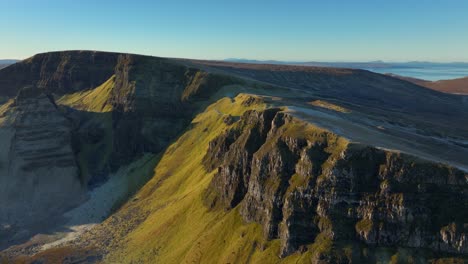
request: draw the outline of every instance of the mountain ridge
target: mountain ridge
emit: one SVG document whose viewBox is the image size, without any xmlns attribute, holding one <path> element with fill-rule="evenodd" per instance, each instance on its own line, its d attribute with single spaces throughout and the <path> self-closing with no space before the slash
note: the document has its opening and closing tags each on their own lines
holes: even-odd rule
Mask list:
<svg viewBox="0 0 468 264">
<path fill-rule="evenodd" d="M 2 256 L 12 261 L 52 263 L 70 258 L 92 262 L 211 262 L 215 261 L 242 262 L 263 260 L 288 263 L 338 261 L 347 262 L 399 259 L 406 262 L 412 256 L 420 261 L 449 258 L 466 259 L 465 205 L 449 199 L 466 200 L 466 173 L 456 168 L 468 169 L 467 123 L 468 103 L 463 96 L 445 94 L 387 76 L 361 70 L 279 65 L 265 65 L 166 58 L 91 51 L 72 51 L 40 54 L 0 71 L 0 95 L 5 102 L 0 107 L 0 134 L 13 129 L 9 122 L 15 115 L 14 101 L 30 94 L 41 94 L 56 105 L 54 112 L 68 120 L 72 155 L 78 168 L 80 185 L 87 201 L 80 201 L 71 192 L 68 199 L 89 208 L 100 208 L 103 218 L 81 215 L 80 205 L 67 213 L 83 218 L 71 226 L 61 223 L 42 227 L 54 236 L 16 223 L 2 226 L 0 233 L 8 237 L 2 246 Z M 0 165 L 22 161 L 7 150 L 1 156 Z M 26 138 L 32 147 L 40 142 L 43 138 L 37 133 Z M 38 104 L 45 98 L 27 97 L 28 104 Z M 16 190 L 34 193 L 34 189 L 19 185 Z M 445 208 L 430 200 L 431 195 L 444 202 Z M 46 121 L 56 114 L 38 113 Z M 43 156 L 26 157 L 32 162 L 41 161 Z M 50 137 L 54 144 L 62 142 L 61 137 Z M 55 170 L 54 162 L 47 162 L 48 170 Z M 33 90 L 22 90 L 31 84 Z M 104 195 L 109 189 L 114 195 Z M 93 198 L 105 196 L 108 200 Z M 401 231 L 401 236 L 391 235 Z"/>
</svg>

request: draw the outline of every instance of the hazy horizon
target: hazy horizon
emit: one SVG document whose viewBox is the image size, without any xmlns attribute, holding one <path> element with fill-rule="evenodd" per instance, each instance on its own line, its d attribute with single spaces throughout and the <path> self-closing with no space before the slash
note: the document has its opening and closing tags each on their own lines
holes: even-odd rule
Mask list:
<svg viewBox="0 0 468 264">
<path fill-rule="evenodd" d="M 376 59 L 372 60 L 361 60 L 363 61 L 355 60 L 313 60 L 315 59 L 307 60 L 289 60 L 263 59 L 236 57 L 225 57 L 227 58 L 215 59 L 200 59 L 203 60 L 212 60 L 227 61 L 231 60 L 248 61 L 268 62 L 272 61 L 290 63 L 306 63 L 310 62 L 325 63 L 384 63 L 393 64 L 416 63 L 423 63 L 446 64 L 456 64 L 454 63 L 468 64 L 468 60 L 466 61 L 438 61 L 416 60 L 399 61 L 385 60 Z M 22 58 L 0 57 L 0 61 L 20 61 L 34 56 L 43 53 L 58 52 L 75 51 L 73 50 L 49 50 L 35 53 Z M 181 59 L 197 59 L 199 58 L 182 57 L 178 57 L 162 56 L 150 54 L 145 54 L 130 52 L 111 51 L 105 50 L 78 50 L 81 51 L 111 52 L 120 53 L 127 53 L 131 54 L 149 56 L 170 58 Z"/>
</svg>

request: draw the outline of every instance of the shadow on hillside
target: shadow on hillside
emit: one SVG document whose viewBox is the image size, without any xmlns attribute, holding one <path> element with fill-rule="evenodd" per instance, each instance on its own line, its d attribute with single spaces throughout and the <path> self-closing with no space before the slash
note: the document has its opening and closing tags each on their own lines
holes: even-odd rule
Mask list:
<svg viewBox="0 0 468 264">
<path fill-rule="evenodd" d="M 66 235 L 76 231 L 76 226 L 88 226 L 101 223 L 128 201 L 142 187 L 153 177 L 155 168 L 172 143 L 176 142 L 183 134 L 193 128 L 192 120 L 214 102 L 226 95 L 222 92 L 201 100 L 193 100 L 185 103 L 182 111 L 172 111 L 164 113 L 156 112 L 145 112 L 141 113 L 116 111 L 106 112 L 95 112 L 85 111 L 61 105 L 60 109 L 72 125 L 71 142 L 80 171 L 80 180 L 87 193 L 87 200 L 72 208 L 61 215 L 50 215 L 47 219 L 36 221 L 26 226 L 13 226 L 7 230 L 0 230 L 0 255 L 4 254 L 9 255 L 36 253 L 40 246 L 56 241 Z M 232 91 L 232 97 L 239 93 Z"/>
<path fill-rule="evenodd" d="M 60 215 L 50 215 L 47 219 L 36 221 L 24 226 L 12 226 L 0 229 L 0 252 L 7 254 L 15 252 L 29 253 L 34 251 L 39 245 L 49 243 L 64 234 L 75 232 L 77 226 L 99 224 L 116 211 L 138 191 L 154 175 L 154 169 L 170 144 L 174 142 L 184 133 L 191 128 L 191 119 L 197 112 L 192 112 L 184 116 L 144 116 L 133 113 L 110 112 L 100 113 L 77 110 L 69 107 L 59 106 L 73 126 L 72 143 L 77 163 L 80 168 L 80 180 L 86 192 L 86 201 Z"/>
</svg>

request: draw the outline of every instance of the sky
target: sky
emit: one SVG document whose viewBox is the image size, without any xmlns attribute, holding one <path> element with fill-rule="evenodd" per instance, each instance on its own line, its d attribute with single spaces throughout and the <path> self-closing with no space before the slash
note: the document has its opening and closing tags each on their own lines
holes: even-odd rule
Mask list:
<svg viewBox="0 0 468 264">
<path fill-rule="evenodd" d="M 184 0 L 151 1 L 135 0 L 130 1 L 108 0 L 0 0 L 0 59 L 24 59 L 37 53 L 60 50 L 96 50 L 122 52 L 168 57 L 178 57 L 204 59 L 242 58 L 264 60 L 315 61 L 429 61 L 442 62 L 461 61 L 468 62 L 468 1 L 464 0 L 319 0 Z"/>
</svg>

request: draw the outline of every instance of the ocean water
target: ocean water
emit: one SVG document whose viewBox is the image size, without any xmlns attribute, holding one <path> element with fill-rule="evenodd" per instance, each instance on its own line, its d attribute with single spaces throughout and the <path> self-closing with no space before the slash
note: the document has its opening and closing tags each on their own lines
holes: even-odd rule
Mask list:
<svg viewBox="0 0 468 264">
<path fill-rule="evenodd" d="M 410 77 L 432 81 L 453 79 L 460 78 L 468 76 L 468 66 L 463 65 L 461 66 L 440 66 L 434 65 L 436 66 L 412 67 L 392 67 L 384 68 L 386 67 L 378 68 L 366 68 L 366 70 L 384 74 L 389 73 Z"/>
</svg>

